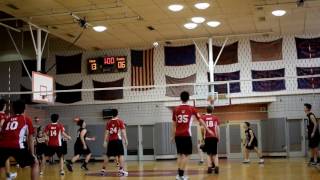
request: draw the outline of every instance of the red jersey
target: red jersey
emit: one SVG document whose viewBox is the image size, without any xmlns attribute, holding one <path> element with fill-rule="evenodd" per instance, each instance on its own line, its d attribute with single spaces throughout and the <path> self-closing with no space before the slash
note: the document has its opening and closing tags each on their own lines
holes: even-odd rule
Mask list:
<svg viewBox="0 0 320 180">
<path fill-rule="evenodd" d="M 125 126 L 123 120 L 122 120 L 118 118 L 114 119 L 113 119 L 108 122 L 106 126 L 106 129 L 109 133 L 109 137 L 108 141 L 119 140 L 123 139 L 122 138 L 120 134 L 121 132 L 121 130 L 125 129 Z"/>
<path fill-rule="evenodd" d="M 220 124 L 220 122 L 218 118 L 218 117 L 215 116 L 211 114 L 206 114 L 202 116 L 202 118 L 209 130 L 210 129 L 213 133 L 215 135 L 209 134 L 206 130 L 205 136 L 206 138 L 211 137 L 217 137 L 218 135 L 216 129 Z"/>
<path fill-rule="evenodd" d="M 191 131 L 192 117 L 193 115 L 197 117 L 198 118 L 200 118 L 200 116 L 196 109 L 194 107 L 187 105 L 180 105 L 174 109 L 173 114 L 172 120 L 175 122 L 176 122 L 176 131 L 175 136 L 191 136 Z"/>
<path fill-rule="evenodd" d="M 32 124 L 32 120 L 28 117 L 24 115 L 14 115 L 5 120 L 0 133 L 0 148 L 25 149 L 24 140 L 25 136 L 33 135 L 34 133 L 33 125 Z"/>
<path fill-rule="evenodd" d="M 55 147 L 62 146 L 62 134 L 65 130 L 63 125 L 59 123 L 52 123 L 48 125 L 47 125 L 45 129 L 45 133 L 47 134 L 49 138 L 48 142 L 48 146 Z"/>
</svg>

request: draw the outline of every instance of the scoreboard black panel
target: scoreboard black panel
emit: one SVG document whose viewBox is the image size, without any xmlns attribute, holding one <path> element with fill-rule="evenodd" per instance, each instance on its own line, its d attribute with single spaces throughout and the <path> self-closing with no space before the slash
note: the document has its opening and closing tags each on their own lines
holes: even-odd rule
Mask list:
<svg viewBox="0 0 320 180">
<path fill-rule="evenodd" d="M 127 70 L 127 57 L 125 56 L 105 56 L 107 57 L 92 58 L 87 60 L 88 70 L 88 74 L 94 74 L 107 73 L 111 73 L 126 72 Z"/>
</svg>

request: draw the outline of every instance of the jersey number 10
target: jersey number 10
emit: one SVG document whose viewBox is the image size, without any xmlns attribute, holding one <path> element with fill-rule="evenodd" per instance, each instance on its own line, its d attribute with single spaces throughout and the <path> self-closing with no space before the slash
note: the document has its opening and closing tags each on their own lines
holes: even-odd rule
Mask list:
<svg viewBox="0 0 320 180">
<path fill-rule="evenodd" d="M 6 131 L 11 130 L 16 130 L 18 126 L 18 122 L 16 121 L 12 121 L 8 123 L 5 130 L 8 130 Z"/>
</svg>

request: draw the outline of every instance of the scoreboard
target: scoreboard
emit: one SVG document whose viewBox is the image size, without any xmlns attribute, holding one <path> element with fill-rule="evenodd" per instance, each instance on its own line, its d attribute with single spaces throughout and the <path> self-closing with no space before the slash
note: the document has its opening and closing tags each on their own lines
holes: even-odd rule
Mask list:
<svg viewBox="0 0 320 180">
<path fill-rule="evenodd" d="M 126 72 L 127 70 L 127 57 L 125 56 L 108 56 L 104 57 L 94 58 L 88 59 L 88 74 L 110 73 Z"/>
</svg>

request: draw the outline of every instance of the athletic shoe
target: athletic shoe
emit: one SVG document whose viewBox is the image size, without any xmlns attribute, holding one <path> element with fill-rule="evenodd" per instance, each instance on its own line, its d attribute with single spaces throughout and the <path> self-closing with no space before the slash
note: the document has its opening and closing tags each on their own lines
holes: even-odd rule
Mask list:
<svg viewBox="0 0 320 180">
<path fill-rule="evenodd" d="M 259 164 L 264 164 L 264 159 L 260 159 L 259 162 Z"/>
<path fill-rule="evenodd" d="M 88 171 L 90 169 L 88 169 L 86 164 L 82 164 L 81 167 L 82 170 Z"/>
<path fill-rule="evenodd" d="M 66 162 L 66 166 L 68 170 L 68 171 L 73 172 L 73 168 L 71 163 L 68 161 Z"/>
<path fill-rule="evenodd" d="M 39 175 L 40 174 L 41 177 L 44 173 L 43 172 L 43 171 L 40 171 Z"/>
<path fill-rule="evenodd" d="M 208 167 L 207 172 L 208 174 L 212 174 L 213 170 L 211 167 Z"/>
<path fill-rule="evenodd" d="M 61 176 L 64 176 L 65 174 L 64 170 L 61 170 L 60 173 Z"/>
<path fill-rule="evenodd" d="M 204 161 L 200 161 L 199 160 L 198 165 L 203 165 Z"/>
<path fill-rule="evenodd" d="M 9 173 L 7 177 L 7 180 L 12 180 L 16 178 L 17 177 L 17 173 L 16 172 L 14 173 Z"/>
<path fill-rule="evenodd" d="M 128 172 L 123 170 L 124 169 L 122 169 L 118 171 L 119 176 L 128 176 Z"/>
<path fill-rule="evenodd" d="M 309 165 L 314 166 L 318 165 L 317 164 L 316 162 L 310 162 Z"/>
<path fill-rule="evenodd" d="M 105 169 L 101 169 L 100 172 L 100 174 L 101 176 L 105 176 L 107 173 Z"/>
<path fill-rule="evenodd" d="M 217 174 L 219 174 L 219 167 L 215 167 L 214 169 L 214 173 Z"/>
<path fill-rule="evenodd" d="M 250 163 L 250 160 L 248 159 L 244 159 L 246 160 L 242 161 L 242 163 L 246 164 Z"/>
<path fill-rule="evenodd" d="M 176 180 L 187 180 L 190 179 L 186 176 L 181 176 L 177 175 L 176 178 Z"/>
</svg>

